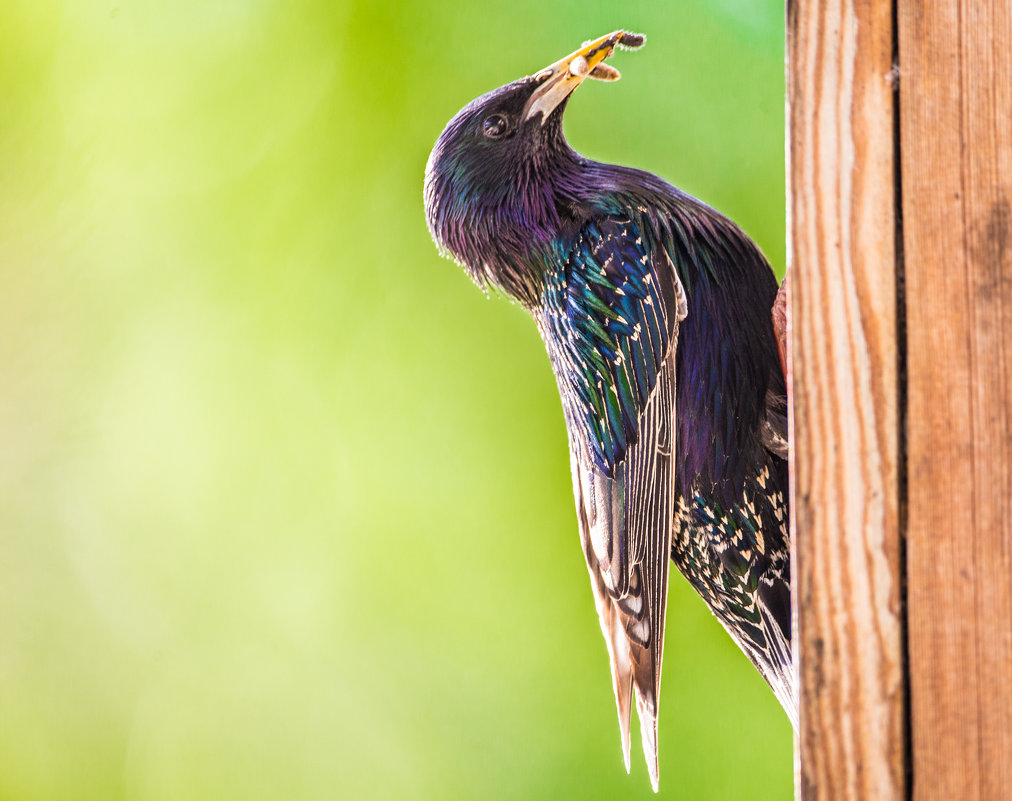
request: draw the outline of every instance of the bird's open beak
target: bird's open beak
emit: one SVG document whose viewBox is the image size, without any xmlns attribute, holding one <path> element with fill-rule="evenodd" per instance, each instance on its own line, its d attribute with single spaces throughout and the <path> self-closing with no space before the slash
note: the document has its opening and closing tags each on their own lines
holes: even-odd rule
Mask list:
<svg viewBox="0 0 1012 801">
<path fill-rule="evenodd" d="M 535 77 L 540 83 L 525 107 L 523 119 L 528 120 L 540 111 L 543 125 L 555 108 L 579 86 L 588 77 L 598 80 L 612 81 L 619 80 L 620 72 L 603 62 L 614 52 L 617 46 L 639 48 L 645 41 L 645 36 L 619 30 L 587 43 L 580 49 L 537 73 Z"/>
</svg>

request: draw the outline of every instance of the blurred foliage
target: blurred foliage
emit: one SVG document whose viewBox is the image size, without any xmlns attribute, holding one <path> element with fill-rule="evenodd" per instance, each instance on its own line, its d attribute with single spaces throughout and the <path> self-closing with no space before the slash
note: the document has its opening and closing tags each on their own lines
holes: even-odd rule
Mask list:
<svg viewBox="0 0 1012 801">
<path fill-rule="evenodd" d="M 421 177 L 429 149 L 448 118 L 471 97 L 552 62 L 587 39 L 621 26 L 649 34 L 646 50 L 616 58 L 622 82 L 582 88 L 568 111 L 567 136 L 585 155 L 651 169 L 738 219 L 781 271 L 784 255 L 782 3 L 778 0 L 687 0 L 683 2 L 336 3 L 325 0 L 195 2 L 7 0 L 0 29 L 0 697 L 0 799 L 492 799 L 653 797 L 636 745 L 632 778 L 623 772 L 606 655 L 578 543 L 560 404 L 536 329 L 516 306 L 483 296 L 429 241 L 421 206 Z M 791 787 L 791 733 L 771 693 L 679 576 L 670 600 L 661 729 L 661 796 L 680 799 L 787 798 Z"/>
</svg>

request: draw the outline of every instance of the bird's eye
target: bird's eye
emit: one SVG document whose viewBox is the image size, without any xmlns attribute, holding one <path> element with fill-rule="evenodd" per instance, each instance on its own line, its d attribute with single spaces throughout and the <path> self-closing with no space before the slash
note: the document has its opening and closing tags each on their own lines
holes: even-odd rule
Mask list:
<svg viewBox="0 0 1012 801">
<path fill-rule="evenodd" d="M 494 114 L 483 120 L 482 130 L 485 137 L 491 139 L 498 139 L 505 135 L 508 129 L 508 124 L 506 119 L 502 116 L 498 114 Z"/>
</svg>

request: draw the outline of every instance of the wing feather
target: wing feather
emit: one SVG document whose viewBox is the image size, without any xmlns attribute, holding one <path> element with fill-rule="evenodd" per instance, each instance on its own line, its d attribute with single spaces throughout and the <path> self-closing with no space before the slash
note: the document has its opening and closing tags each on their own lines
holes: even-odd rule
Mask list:
<svg viewBox="0 0 1012 801">
<path fill-rule="evenodd" d="M 634 690 L 644 752 L 653 787 L 658 788 L 657 720 L 675 492 L 674 473 L 676 351 L 679 320 L 685 317 L 684 293 L 665 251 L 651 252 L 638 222 L 625 218 L 607 218 L 586 226 L 549 285 L 540 326 L 559 384 L 569 435 L 574 491 L 583 547 L 602 629 L 609 652 L 625 762 L 628 770 L 632 697 Z"/>
</svg>

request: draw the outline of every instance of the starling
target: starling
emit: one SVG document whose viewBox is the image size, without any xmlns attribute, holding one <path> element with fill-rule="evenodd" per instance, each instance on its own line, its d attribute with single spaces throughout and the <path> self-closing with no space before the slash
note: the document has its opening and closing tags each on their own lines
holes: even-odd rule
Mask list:
<svg viewBox="0 0 1012 801">
<path fill-rule="evenodd" d="M 562 400 L 580 533 L 602 630 L 608 647 L 627 772 L 631 705 L 634 691 L 643 747 L 652 786 L 658 789 L 657 722 L 669 556 L 772 688 L 794 723 L 798 713 L 791 675 L 786 389 L 771 312 L 779 286 L 760 249 L 729 219 L 651 173 L 592 161 L 573 151 L 563 135 L 562 116 L 571 94 L 585 79 L 616 80 L 620 74 L 604 61 L 620 46 L 636 48 L 644 36 L 618 30 L 589 43 L 551 66 L 476 98 L 452 118 L 436 142 L 426 167 L 424 197 L 428 226 L 439 249 L 459 262 L 479 287 L 497 287 L 532 314 L 546 347 Z"/>
</svg>

